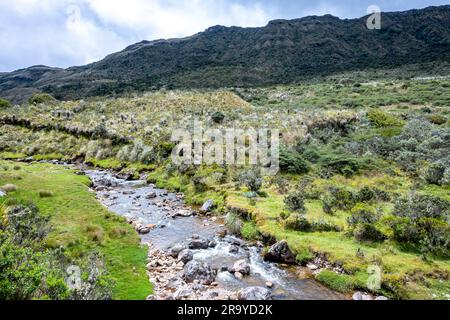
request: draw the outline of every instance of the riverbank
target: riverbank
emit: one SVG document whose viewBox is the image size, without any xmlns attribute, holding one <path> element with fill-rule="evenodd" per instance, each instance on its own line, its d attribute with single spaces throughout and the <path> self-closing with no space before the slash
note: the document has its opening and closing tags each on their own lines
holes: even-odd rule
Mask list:
<svg viewBox="0 0 450 320">
<path fill-rule="evenodd" d="M 52 230 L 46 240 L 46 245 L 50 248 L 60 248 L 74 260 L 87 255 L 94 251 L 100 252 L 104 257 L 107 270 L 114 283 L 113 290 L 113 298 L 122 300 L 142 300 L 152 293 L 152 287 L 147 278 L 145 264 L 148 249 L 140 244 L 140 239 L 126 220 L 112 214 L 96 200 L 95 196 L 89 189 L 91 182 L 87 176 L 76 174 L 80 171 L 68 166 L 57 166 L 45 163 L 24 163 L 5 161 L 0 160 L 0 187 L 6 184 L 16 185 L 16 190 L 10 192 L 5 196 L 0 198 L 1 203 L 34 203 L 43 215 L 49 217 Z"/>
</svg>

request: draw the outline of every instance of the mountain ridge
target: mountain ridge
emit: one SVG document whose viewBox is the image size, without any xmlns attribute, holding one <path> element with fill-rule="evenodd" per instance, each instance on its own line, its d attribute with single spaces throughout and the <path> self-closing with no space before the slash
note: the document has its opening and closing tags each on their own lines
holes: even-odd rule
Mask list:
<svg viewBox="0 0 450 320">
<path fill-rule="evenodd" d="M 450 61 L 450 27 L 450 5 L 400 12 L 382 13 L 382 30 L 368 30 L 366 26 L 367 16 L 355 19 L 341 19 L 332 15 L 312 16 L 289 20 L 282 19 L 272 20 L 266 26 L 253 28 L 213 26 L 204 31 L 188 37 L 171 39 L 146 40 L 130 45 L 123 50 L 109 55 L 99 61 L 83 66 L 76 66 L 65 69 L 42 66 L 35 66 L 6 73 L 0 73 L 0 96 L 19 103 L 35 92 L 48 92 L 60 99 L 78 99 L 83 97 L 116 94 L 131 91 L 142 91 L 163 88 L 198 88 L 245 87 L 292 83 L 313 77 L 330 75 L 342 72 L 372 68 L 393 68 L 409 64 Z"/>
</svg>

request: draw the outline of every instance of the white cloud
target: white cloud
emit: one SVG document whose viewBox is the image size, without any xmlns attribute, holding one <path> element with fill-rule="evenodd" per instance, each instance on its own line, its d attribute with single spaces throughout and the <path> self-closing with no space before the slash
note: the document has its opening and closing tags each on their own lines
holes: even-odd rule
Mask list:
<svg viewBox="0 0 450 320">
<path fill-rule="evenodd" d="M 130 0 L 126 1 L 116 0 L 86 0 L 92 10 L 104 23 L 123 28 L 129 28 L 142 37 L 147 39 L 160 38 L 167 38 L 185 36 L 201 31 L 212 25 L 222 24 L 220 25 L 259 26 L 264 25 L 269 19 L 268 14 L 258 4 L 241 4 L 228 0 L 186 0 L 176 1 L 148 0 Z"/>
<path fill-rule="evenodd" d="M 261 26 L 267 23 L 269 15 L 260 5 L 250 2 L 243 4 L 241 0 L 68 0 L 0 0 L 0 48 L 0 72 L 38 64 L 65 67 L 89 63 L 100 59 L 110 53 L 120 50 L 129 45 L 138 41 L 187 36 L 201 31 L 213 25 Z"/>
</svg>

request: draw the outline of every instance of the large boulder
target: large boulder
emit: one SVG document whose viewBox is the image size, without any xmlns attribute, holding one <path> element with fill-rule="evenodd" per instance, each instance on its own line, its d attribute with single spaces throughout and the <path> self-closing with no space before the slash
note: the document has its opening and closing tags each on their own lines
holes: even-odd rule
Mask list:
<svg viewBox="0 0 450 320">
<path fill-rule="evenodd" d="M 249 263 L 245 260 L 244 259 L 236 262 L 233 266 L 232 271 L 236 273 L 239 273 L 245 276 L 250 274 L 250 267 Z"/>
<path fill-rule="evenodd" d="M 185 265 L 184 270 L 183 277 L 186 282 L 191 283 L 197 280 L 202 284 L 209 285 L 214 282 L 216 277 L 216 273 L 209 264 L 193 260 L 189 262 Z"/>
<path fill-rule="evenodd" d="M 238 292 L 238 300 L 255 301 L 260 301 L 271 300 L 272 298 L 271 292 L 267 289 L 262 287 L 250 287 L 243 289 Z"/>
<path fill-rule="evenodd" d="M 297 261 L 296 260 L 286 241 L 282 241 L 278 242 L 272 246 L 270 247 L 269 251 L 265 254 L 264 259 L 266 261 L 280 263 L 293 264 Z"/>
</svg>

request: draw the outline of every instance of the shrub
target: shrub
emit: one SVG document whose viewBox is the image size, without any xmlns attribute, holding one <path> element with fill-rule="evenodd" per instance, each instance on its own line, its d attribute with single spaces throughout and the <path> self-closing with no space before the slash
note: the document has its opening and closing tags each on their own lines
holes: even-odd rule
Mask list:
<svg viewBox="0 0 450 320">
<path fill-rule="evenodd" d="M 7 100 L 0 98 L 0 109 L 5 109 L 11 107 L 11 103 Z"/>
<path fill-rule="evenodd" d="M 432 115 L 427 117 L 427 119 L 432 123 L 436 125 L 442 125 L 446 123 L 447 123 L 448 119 L 444 116 L 440 115 Z"/>
<path fill-rule="evenodd" d="M 226 220 L 226 223 L 225 224 L 230 233 L 236 235 L 240 235 L 243 225 L 242 220 L 234 213 L 228 213 L 225 220 Z"/>
<path fill-rule="evenodd" d="M 99 243 L 101 243 L 102 242 L 104 238 L 104 234 L 102 229 L 100 227 L 94 226 L 88 226 L 86 229 L 88 236 L 88 238 L 92 241 Z"/>
<path fill-rule="evenodd" d="M 92 139 L 105 139 L 109 137 L 109 134 L 105 124 L 103 123 L 99 123 L 93 130 L 92 135 Z"/>
<path fill-rule="evenodd" d="M 36 93 L 29 98 L 29 104 L 37 105 L 40 104 L 51 103 L 56 102 L 56 99 L 52 96 L 50 94 L 44 93 Z"/>
<path fill-rule="evenodd" d="M 369 110 L 368 117 L 372 124 L 379 128 L 381 128 L 399 126 L 403 125 L 403 121 L 390 114 L 383 111 L 379 109 L 374 109 L 370 111 Z"/>
<path fill-rule="evenodd" d="M 444 176 L 446 169 L 447 169 L 445 165 L 440 163 L 435 163 L 431 165 L 430 165 L 426 170 L 424 177 L 427 183 L 432 184 L 438 185 L 442 185 L 443 184 Z"/>
<path fill-rule="evenodd" d="M 194 187 L 195 192 L 202 193 L 208 190 L 208 185 L 206 182 L 206 178 L 199 172 L 191 178 L 191 181 Z"/>
<path fill-rule="evenodd" d="M 357 226 L 355 230 L 354 229 L 353 234 L 356 240 L 361 241 L 380 242 L 386 240 L 387 238 L 385 235 L 374 226 L 369 224 L 363 224 L 358 226 Z"/>
<path fill-rule="evenodd" d="M 263 183 L 263 179 L 260 174 L 259 171 L 255 170 L 246 170 L 240 174 L 238 179 L 240 183 L 244 184 L 250 191 L 254 192 L 258 192 L 261 188 Z"/>
<path fill-rule="evenodd" d="M 380 217 L 380 215 L 376 213 L 374 209 L 368 206 L 364 205 L 358 205 L 352 210 L 351 215 L 348 219 L 347 221 L 348 223 L 351 227 L 355 227 L 361 224 L 373 224 L 379 221 Z"/>
<path fill-rule="evenodd" d="M 376 196 L 375 192 L 370 188 L 366 186 L 367 187 L 365 187 L 359 191 L 358 196 L 357 194 L 358 201 L 363 202 L 369 202 L 373 200 Z"/>
<path fill-rule="evenodd" d="M 323 167 L 332 172 L 330 173 L 340 174 L 345 176 L 350 177 L 355 174 L 360 170 L 360 166 L 359 162 L 355 159 L 351 157 L 344 155 L 332 155 L 330 156 L 326 156 L 322 158 L 320 162 Z"/>
<path fill-rule="evenodd" d="M 25 243 L 36 242 L 42 241 L 46 237 L 50 230 L 48 224 L 49 218 L 41 216 L 37 208 L 35 205 L 25 206 L 19 205 L 14 207 L 9 208 L 6 213 L 8 223 L 7 227 L 11 232 L 14 243 L 21 245 Z"/>
<path fill-rule="evenodd" d="M 370 241 L 377 242 L 385 240 L 386 236 L 374 226 L 380 219 L 381 215 L 377 213 L 374 209 L 368 206 L 364 205 L 357 205 L 352 211 L 351 215 L 347 221 L 349 225 L 356 240 L 361 241 Z"/>
<path fill-rule="evenodd" d="M 53 192 L 45 190 L 41 190 L 40 192 L 39 190 L 39 196 L 42 198 L 49 198 L 54 196 Z"/>
<path fill-rule="evenodd" d="M 277 186 L 277 189 L 280 194 L 286 194 L 289 190 L 289 180 L 285 178 L 280 176 L 276 176 L 272 182 L 273 183 Z"/>
<path fill-rule="evenodd" d="M 330 202 L 329 204 L 333 207 L 335 207 L 341 210 L 351 210 L 355 205 L 357 200 L 355 196 L 352 192 L 347 190 L 343 188 L 335 187 L 331 187 L 330 190 L 330 196 L 329 200 Z"/>
<path fill-rule="evenodd" d="M 286 196 L 284 200 L 285 206 L 288 211 L 302 214 L 306 213 L 306 209 L 304 201 L 305 200 L 303 195 L 300 191 L 296 191 Z"/>
<path fill-rule="evenodd" d="M 419 246 L 425 252 L 448 256 L 450 245 L 450 228 L 448 224 L 450 203 L 449 201 L 431 196 L 413 194 L 407 197 L 399 199 L 395 204 L 393 212 L 394 217 L 387 221 L 392 228 L 394 237 L 397 241 L 411 244 Z"/>
<path fill-rule="evenodd" d="M 213 117 L 211 117 L 214 122 L 218 124 L 222 123 L 224 121 L 225 117 L 225 115 L 221 112 L 216 112 L 211 116 Z"/>
<path fill-rule="evenodd" d="M 308 172 L 309 171 L 309 167 L 307 163 L 302 157 L 300 154 L 288 151 L 284 149 L 283 148 L 280 152 L 280 168 L 282 172 L 297 174 L 303 174 Z"/>
<path fill-rule="evenodd" d="M 342 230 L 337 226 L 323 219 L 320 219 L 318 220 L 313 221 L 311 225 L 313 230 L 319 232 L 338 232 Z"/>
<path fill-rule="evenodd" d="M 310 222 L 303 216 L 299 214 L 292 214 L 289 218 L 284 221 L 284 225 L 287 230 L 290 230 L 304 232 L 308 232 L 312 230 L 312 226 Z"/>
<path fill-rule="evenodd" d="M 325 214 L 330 215 L 334 215 L 334 211 L 333 208 L 334 204 L 334 200 L 333 198 L 329 196 L 325 196 L 323 200 L 322 201 L 322 207 Z"/>
</svg>

